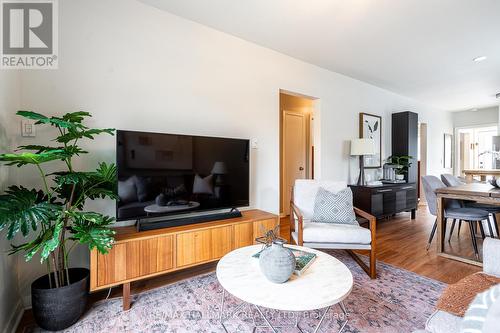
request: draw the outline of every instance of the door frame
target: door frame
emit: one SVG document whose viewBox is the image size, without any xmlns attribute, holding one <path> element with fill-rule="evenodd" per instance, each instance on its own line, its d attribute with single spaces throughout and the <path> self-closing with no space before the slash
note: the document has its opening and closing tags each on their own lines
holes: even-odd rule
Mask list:
<svg viewBox="0 0 500 333">
<path fill-rule="evenodd" d="M 484 124 L 480 124 L 468 126 L 463 126 L 455 127 L 453 133 L 454 131 L 454 153 L 453 160 L 454 158 L 453 169 L 453 174 L 457 176 L 461 176 L 460 161 L 461 156 L 460 153 L 460 130 L 476 129 L 478 128 L 497 127 L 497 133 L 500 132 L 500 125 L 497 123 L 486 123 Z"/>
<path fill-rule="evenodd" d="M 284 132 L 284 114 L 286 111 L 291 112 L 281 105 L 281 98 L 282 94 L 308 99 L 313 101 L 313 112 L 309 116 L 308 122 L 309 126 L 306 126 L 306 137 L 309 139 L 305 141 L 307 150 L 306 155 L 306 174 L 308 178 L 316 178 L 319 174 L 319 154 L 320 140 L 319 111 L 319 99 L 314 97 L 309 96 L 280 89 L 279 94 L 280 103 L 278 108 L 279 112 L 279 213 L 280 217 L 285 217 L 284 210 L 284 197 L 284 189 L 285 183 L 284 179 L 285 175 L 284 170 L 284 144 L 283 140 Z"/>
</svg>

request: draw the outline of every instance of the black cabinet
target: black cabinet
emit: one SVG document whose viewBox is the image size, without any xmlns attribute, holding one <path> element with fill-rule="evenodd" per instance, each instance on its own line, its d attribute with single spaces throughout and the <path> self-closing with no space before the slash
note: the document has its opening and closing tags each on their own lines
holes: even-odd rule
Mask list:
<svg viewBox="0 0 500 333">
<path fill-rule="evenodd" d="M 410 183 L 417 182 L 418 178 L 418 163 L 417 159 L 418 151 L 418 114 L 413 112 L 405 111 L 406 112 L 392 113 L 392 155 L 402 156 L 407 155 L 412 156 L 414 159 L 410 162 L 412 163 L 405 178 Z"/>
<path fill-rule="evenodd" d="M 406 183 L 402 184 L 386 184 L 379 186 L 372 187 L 370 186 L 365 186 L 349 185 L 353 193 L 354 205 L 355 206 L 379 218 L 390 216 L 394 214 L 407 211 L 411 211 L 411 218 L 414 219 L 417 206 L 417 187 L 416 183 Z"/>
</svg>

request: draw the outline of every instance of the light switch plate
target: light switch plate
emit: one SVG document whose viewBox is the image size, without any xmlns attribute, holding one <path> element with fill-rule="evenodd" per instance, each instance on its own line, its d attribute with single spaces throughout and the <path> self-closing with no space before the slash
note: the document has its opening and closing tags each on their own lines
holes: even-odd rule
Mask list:
<svg viewBox="0 0 500 333">
<path fill-rule="evenodd" d="M 251 148 L 253 149 L 257 149 L 258 147 L 258 140 L 254 138 L 255 139 L 251 139 Z"/>
<path fill-rule="evenodd" d="M 33 120 L 26 119 L 22 119 L 24 120 L 21 120 L 21 135 L 24 137 L 34 137 L 36 136 L 35 123 Z"/>
</svg>

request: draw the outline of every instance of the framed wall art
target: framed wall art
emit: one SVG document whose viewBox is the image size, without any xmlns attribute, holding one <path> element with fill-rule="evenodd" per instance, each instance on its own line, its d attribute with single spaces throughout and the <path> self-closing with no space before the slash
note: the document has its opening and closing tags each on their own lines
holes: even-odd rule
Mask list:
<svg viewBox="0 0 500 333">
<path fill-rule="evenodd" d="M 359 134 L 360 138 L 369 138 L 374 140 L 375 144 L 375 154 L 368 156 L 364 156 L 364 168 L 382 168 L 382 156 L 381 152 L 382 144 L 382 119 L 380 116 L 366 113 L 360 113 L 359 124 Z"/>
</svg>

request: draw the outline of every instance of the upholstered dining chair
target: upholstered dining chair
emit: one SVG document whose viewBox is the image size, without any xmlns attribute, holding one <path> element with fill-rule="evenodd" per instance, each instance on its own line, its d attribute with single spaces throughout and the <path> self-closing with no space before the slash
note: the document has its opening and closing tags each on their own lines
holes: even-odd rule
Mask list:
<svg viewBox="0 0 500 333">
<path fill-rule="evenodd" d="M 347 183 L 340 181 L 325 181 L 300 179 L 295 181 L 294 187 L 292 193 L 290 215 L 291 240 L 298 245 L 318 249 L 341 249 L 346 250 L 353 258 L 372 279 L 376 279 L 376 218 L 370 214 L 354 207 L 354 211 L 357 217 L 358 223 L 350 225 L 331 223 L 320 223 L 312 221 L 315 203 L 316 194 L 320 188 L 335 193 L 347 188 Z M 369 266 L 364 263 L 352 250 L 365 250 L 369 251 Z M 362 227 L 359 223 L 364 224 L 368 224 L 368 228 Z"/>
<path fill-rule="evenodd" d="M 499 237 L 499 230 L 497 221 L 496 216 L 497 213 L 500 213 L 500 206 L 479 203 L 472 201 L 462 201 L 463 207 L 474 208 L 478 208 L 487 211 L 490 215 L 487 224 L 489 234 L 487 235 L 493 238 Z M 441 181 L 448 186 L 458 186 L 466 184 L 460 178 L 455 176 L 451 174 L 441 174 Z M 456 221 L 454 220 L 451 227 L 448 241 L 450 241 L 452 236 Z M 460 233 L 461 223 L 459 220 L 458 234 Z"/>
<path fill-rule="evenodd" d="M 445 226 L 448 219 L 461 220 L 465 222 L 468 222 L 471 235 L 472 243 L 476 259 L 479 260 L 479 254 L 473 226 L 473 222 L 480 222 L 479 225 L 482 233 L 484 236 L 484 232 L 482 222 L 484 220 L 488 220 L 489 214 L 487 211 L 476 208 L 469 208 L 463 207 L 459 201 L 455 200 L 447 200 L 445 204 L 444 214 L 445 222 Z M 432 215 L 437 216 L 437 197 L 435 191 L 440 188 L 447 187 L 439 178 L 431 175 L 421 177 L 424 190 L 429 210 Z M 437 228 L 437 217 L 433 225 L 427 246 L 427 251 L 430 246 Z M 446 232 L 446 227 L 443 233 L 444 235 Z"/>
</svg>

